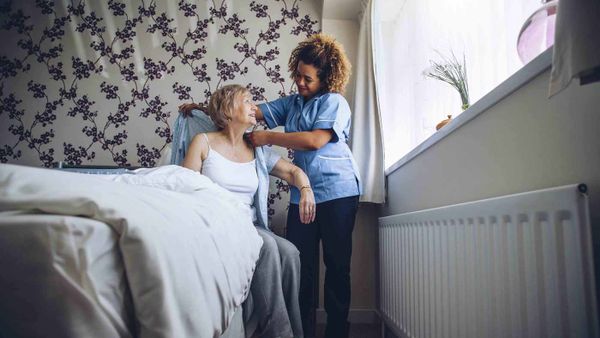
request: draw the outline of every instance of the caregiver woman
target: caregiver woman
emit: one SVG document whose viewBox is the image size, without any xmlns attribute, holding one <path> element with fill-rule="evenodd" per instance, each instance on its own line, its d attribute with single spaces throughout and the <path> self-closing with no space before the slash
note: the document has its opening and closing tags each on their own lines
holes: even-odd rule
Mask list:
<svg viewBox="0 0 600 338">
<path fill-rule="evenodd" d="M 266 131 L 255 131 L 248 137 L 254 146 L 271 144 L 294 149 L 294 164 L 301 168 L 309 177 L 317 204 L 315 221 L 306 225 L 300 221 L 298 207 L 300 193 L 296 187 L 291 187 L 290 206 L 287 221 L 287 239 L 296 245 L 300 252 L 301 266 L 300 303 L 305 335 L 309 337 L 314 331 L 314 321 L 315 297 L 318 244 L 322 241 L 325 272 L 324 299 L 327 316 L 326 337 L 347 337 L 349 325 L 347 320 L 350 303 L 350 264 L 352 248 L 352 233 L 361 189 L 357 167 L 347 143 L 351 121 L 349 105 L 342 95 L 350 75 L 350 64 L 341 45 L 332 38 L 323 34 L 316 34 L 301 43 L 293 50 L 288 65 L 299 93 L 259 105 L 258 119 L 263 118 L 269 127 L 285 126 L 285 133 Z"/>
</svg>

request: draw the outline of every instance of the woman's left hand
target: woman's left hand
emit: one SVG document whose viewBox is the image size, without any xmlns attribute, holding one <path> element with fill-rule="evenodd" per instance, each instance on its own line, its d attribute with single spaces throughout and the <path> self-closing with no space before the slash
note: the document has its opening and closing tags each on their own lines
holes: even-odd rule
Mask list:
<svg viewBox="0 0 600 338">
<path fill-rule="evenodd" d="M 178 108 L 180 112 L 182 112 L 185 117 L 192 116 L 192 110 L 200 110 L 206 113 L 207 113 L 207 109 L 206 107 L 196 103 L 182 103 Z"/>
<path fill-rule="evenodd" d="M 314 221 L 316 214 L 316 205 L 313 192 L 311 188 L 305 188 L 300 190 L 301 195 L 300 200 L 299 207 L 300 217 L 301 223 L 308 224 Z"/>
<path fill-rule="evenodd" d="M 268 144 L 268 137 L 269 131 L 254 131 L 250 133 L 249 133 L 247 137 L 248 141 L 250 142 L 252 146 L 257 147 L 262 146 Z"/>
</svg>

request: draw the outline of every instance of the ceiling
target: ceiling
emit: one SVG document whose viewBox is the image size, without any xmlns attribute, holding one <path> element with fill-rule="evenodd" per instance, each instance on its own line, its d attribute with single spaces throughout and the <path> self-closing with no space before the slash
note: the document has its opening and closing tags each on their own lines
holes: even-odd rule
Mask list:
<svg viewBox="0 0 600 338">
<path fill-rule="evenodd" d="M 360 15 L 364 3 L 365 5 L 370 1 L 366 0 L 316 0 L 322 2 L 323 14 L 323 19 L 350 20 L 354 20 L 359 21 L 359 13 Z M 379 15 L 378 16 L 381 21 L 391 21 L 396 20 L 407 0 L 378 0 L 377 3 L 378 11 Z"/>
<path fill-rule="evenodd" d="M 358 21 L 359 14 L 362 8 L 361 3 L 365 0 L 322 0 L 323 4 L 323 19 L 346 20 L 354 20 Z"/>
</svg>

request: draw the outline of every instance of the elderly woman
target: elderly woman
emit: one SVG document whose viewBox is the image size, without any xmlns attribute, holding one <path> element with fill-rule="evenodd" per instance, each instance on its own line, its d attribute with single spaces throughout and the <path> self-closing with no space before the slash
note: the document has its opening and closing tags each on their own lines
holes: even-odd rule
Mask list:
<svg viewBox="0 0 600 338">
<path fill-rule="evenodd" d="M 239 85 L 227 85 L 213 93 L 210 100 L 208 110 L 209 115 L 219 130 L 214 132 L 195 135 L 183 160 L 183 166 L 200 172 L 239 197 L 257 226 L 258 234 L 263 238 L 263 244 L 251 284 L 250 289 L 254 303 L 253 314 L 258 321 L 257 336 L 265 338 L 274 337 L 303 337 L 298 297 L 300 278 L 300 265 L 299 252 L 293 244 L 269 231 L 266 222 L 267 218 L 264 208 L 256 208 L 260 204 L 266 204 L 267 191 L 259 189 L 259 177 L 261 173 L 268 173 L 286 181 L 300 191 L 299 214 L 302 223 L 311 223 L 315 217 L 315 200 L 308 178 L 302 170 L 271 152 L 268 148 L 259 147 L 255 149 L 244 140 L 244 133 L 250 127 L 256 124 L 256 108 L 247 89 Z"/>
</svg>

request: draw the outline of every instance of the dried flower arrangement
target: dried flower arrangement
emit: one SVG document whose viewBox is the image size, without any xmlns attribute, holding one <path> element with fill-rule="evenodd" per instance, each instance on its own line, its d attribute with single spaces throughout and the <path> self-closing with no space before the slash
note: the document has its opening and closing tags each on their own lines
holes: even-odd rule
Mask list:
<svg viewBox="0 0 600 338">
<path fill-rule="evenodd" d="M 451 52 L 451 56 L 447 57 L 436 51 L 443 61 L 439 61 L 430 60 L 431 67 L 422 72 L 424 76 L 442 81 L 447 83 L 457 90 L 460 95 L 462 103 L 462 109 L 465 110 L 470 106 L 466 64 L 464 54 L 463 55 L 462 63 L 458 60 L 453 52 Z"/>
</svg>

